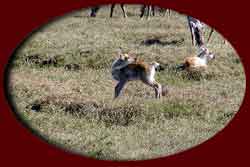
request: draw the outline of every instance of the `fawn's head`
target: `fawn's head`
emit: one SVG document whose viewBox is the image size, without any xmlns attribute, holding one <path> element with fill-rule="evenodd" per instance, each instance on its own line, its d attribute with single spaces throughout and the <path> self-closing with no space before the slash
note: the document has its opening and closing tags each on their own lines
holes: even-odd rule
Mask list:
<svg viewBox="0 0 250 167">
<path fill-rule="evenodd" d="M 131 62 L 135 61 L 135 58 L 131 56 L 130 55 L 125 53 L 126 54 L 121 54 L 119 55 L 121 60 L 122 60 L 126 61 Z"/>
<path fill-rule="evenodd" d="M 154 68 L 155 68 L 156 71 L 159 71 L 161 66 L 160 65 L 158 62 L 155 61 L 149 64 Z"/>
</svg>

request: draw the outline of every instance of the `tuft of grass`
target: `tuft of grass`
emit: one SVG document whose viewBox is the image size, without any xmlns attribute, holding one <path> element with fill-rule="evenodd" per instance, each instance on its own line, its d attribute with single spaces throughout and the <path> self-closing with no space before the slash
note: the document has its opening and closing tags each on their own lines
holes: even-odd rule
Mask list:
<svg viewBox="0 0 250 167">
<path fill-rule="evenodd" d="M 105 57 L 99 54 L 95 55 L 92 55 L 94 56 L 88 57 L 85 61 L 84 65 L 86 68 L 97 69 L 95 70 L 104 69 L 110 68 L 110 66 L 112 63 L 114 59 L 113 59 L 109 57 Z"/>
</svg>

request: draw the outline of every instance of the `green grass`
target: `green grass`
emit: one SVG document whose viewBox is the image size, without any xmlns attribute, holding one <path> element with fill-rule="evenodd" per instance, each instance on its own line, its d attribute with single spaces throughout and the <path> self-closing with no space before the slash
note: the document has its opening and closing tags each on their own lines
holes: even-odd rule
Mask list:
<svg viewBox="0 0 250 167">
<path fill-rule="evenodd" d="M 89 18 L 87 10 L 78 11 L 68 15 L 40 29 L 29 38 L 17 52 L 12 62 L 12 66 L 9 76 L 9 92 L 20 116 L 31 128 L 51 143 L 73 152 L 98 159 L 129 160 L 150 159 L 169 155 L 195 146 L 214 136 L 218 131 L 222 130 L 233 117 L 240 107 L 245 91 L 245 77 L 243 68 L 239 58 L 230 44 L 223 44 L 223 38 L 219 33 L 215 33 L 207 47 L 216 55 L 216 59 L 210 63 L 207 71 L 190 73 L 175 70 L 175 66 L 181 63 L 185 57 L 196 53 L 196 49 L 191 44 L 190 35 L 185 16 L 173 12 L 171 17 L 153 17 L 149 20 L 139 20 L 139 6 L 127 6 L 129 15 L 128 19 L 123 19 L 118 6 L 115 10 L 114 18 L 109 19 L 109 8 L 101 8 L 96 18 Z M 110 68 L 120 46 L 126 52 L 132 52 L 147 61 L 159 61 L 166 69 L 156 74 L 156 80 L 169 87 L 169 95 L 159 100 L 154 99 L 153 90 L 140 82 L 130 82 L 126 87 L 121 97 L 114 101 L 113 97 L 115 82 L 111 79 Z M 163 44 L 151 44 L 146 42 L 153 39 L 159 39 Z M 39 106 L 38 112 L 33 112 L 34 106 Z M 205 39 L 210 29 L 206 28 Z"/>
</svg>

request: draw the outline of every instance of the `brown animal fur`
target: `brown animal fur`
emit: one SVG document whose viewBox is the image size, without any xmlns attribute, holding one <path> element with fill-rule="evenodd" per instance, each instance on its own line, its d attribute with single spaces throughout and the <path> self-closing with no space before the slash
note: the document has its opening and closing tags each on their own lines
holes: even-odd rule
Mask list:
<svg viewBox="0 0 250 167">
<path fill-rule="evenodd" d="M 184 63 L 185 69 L 188 71 L 204 70 L 208 69 L 207 68 L 207 64 L 199 64 L 197 63 L 197 59 L 199 59 L 199 57 L 195 56 L 191 56 L 193 57 L 189 57 L 185 58 Z"/>
<path fill-rule="evenodd" d="M 143 60 L 130 53 L 126 53 L 128 54 L 120 54 L 120 59 L 127 61 L 131 61 L 130 62 L 127 66 L 132 69 L 139 68 L 146 72 L 149 72 L 149 64 L 147 63 Z"/>
<path fill-rule="evenodd" d="M 150 69 L 149 68 L 149 64 L 148 64 L 141 59 L 137 58 L 135 58 L 135 61 L 127 66 L 132 69 L 137 68 L 141 68 L 142 69 L 147 73 L 148 73 Z"/>
<path fill-rule="evenodd" d="M 186 58 L 185 59 L 183 65 L 180 67 L 183 68 L 189 71 L 192 70 L 205 70 L 207 69 L 207 65 L 209 61 L 215 58 L 215 56 L 210 52 L 209 51 L 205 46 L 203 46 L 198 49 L 200 49 L 200 53 L 196 56 L 190 56 Z"/>
<path fill-rule="evenodd" d="M 200 65 L 202 64 L 197 64 L 196 62 L 198 58 L 199 60 L 199 57 L 195 56 L 191 57 L 187 57 L 185 60 L 185 65 L 186 63 L 187 67 L 192 68 L 205 68 L 208 66 L 206 64 L 202 65 L 204 64 Z"/>
</svg>

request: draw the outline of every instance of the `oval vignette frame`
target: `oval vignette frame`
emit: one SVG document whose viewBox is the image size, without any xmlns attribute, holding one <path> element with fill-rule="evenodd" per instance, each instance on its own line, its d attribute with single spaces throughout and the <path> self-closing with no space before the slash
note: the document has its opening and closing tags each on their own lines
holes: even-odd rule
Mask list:
<svg viewBox="0 0 250 167">
<path fill-rule="evenodd" d="M 187 2 L 184 0 L 166 1 L 162 0 L 154 1 L 150 0 L 155 4 L 163 7 L 167 7 L 173 9 L 182 13 L 189 14 L 200 19 L 213 27 L 229 41 L 240 57 L 245 70 L 246 80 L 246 84 L 245 97 L 239 111 L 224 129 L 208 140 L 196 146 L 179 153 L 162 158 L 152 160 L 121 162 L 97 160 L 66 152 L 48 144 L 31 133 L 18 122 L 6 100 L 3 89 L 1 91 L 1 106 L 2 110 L 0 118 L 2 134 L 6 135 L 1 138 L 2 153 L 1 151 L 2 162 L 8 162 L 10 166 L 16 164 L 24 164 L 28 161 L 33 163 L 38 162 L 37 166 L 52 165 L 60 165 L 64 166 L 82 164 L 94 166 L 146 166 L 170 164 L 175 166 L 184 165 L 194 165 L 198 166 L 203 165 L 208 166 L 216 164 L 225 164 L 226 161 L 229 164 L 245 164 L 248 158 L 244 152 L 238 153 L 243 148 L 249 148 L 249 138 L 245 136 L 247 121 L 248 88 L 247 83 L 249 70 L 246 64 L 248 63 L 246 46 L 243 45 L 246 43 L 246 34 L 233 32 L 243 32 L 242 28 L 229 22 L 231 18 L 230 13 L 236 17 L 243 16 L 244 3 L 236 4 L 227 1 L 227 5 L 231 3 L 233 4 L 227 8 L 223 6 L 226 0 L 218 2 L 209 0 L 210 4 L 207 4 L 207 8 L 201 9 L 200 7 L 206 3 L 199 5 L 198 0 Z M 98 4 L 107 4 L 113 2 L 121 2 L 119 1 L 111 1 L 99 0 L 94 2 L 89 0 L 85 1 L 61 1 L 57 0 L 52 3 L 48 0 L 44 0 L 41 5 L 33 2 L 28 2 L 35 8 L 31 9 L 27 4 L 21 4 L 14 8 L 10 0 L 5 12 L 6 14 L 9 8 L 13 8 L 14 14 L 9 19 L 1 33 L 4 34 L 2 39 L 7 41 L 3 47 L 3 53 L 1 62 L 1 75 L 2 81 L 4 81 L 4 73 L 5 67 L 12 53 L 28 34 L 38 27 L 46 23 L 56 17 L 77 9 L 84 8 Z M 18 26 L 18 32 L 16 25 L 19 22 L 13 22 L 14 18 L 23 18 L 24 24 Z M 151 1 L 139 1 L 129 0 L 122 2 L 131 3 L 145 3 Z M 239 9 L 234 13 L 230 12 L 230 9 L 235 9 L 238 4 Z M 219 10 L 224 7 L 224 15 Z M 209 12 L 211 7 L 213 7 L 213 13 Z M 211 5 L 216 2 L 217 6 Z M 32 18 L 30 12 L 34 14 Z M 12 25 L 8 24 L 13 21 Z M 46 12 L 43 11 L 46 7 Z M 34 7 L 39 6 L 39 8 Z M 23 13 L 19 15 L 23 11 Z"/>
</svg>

